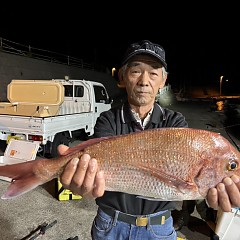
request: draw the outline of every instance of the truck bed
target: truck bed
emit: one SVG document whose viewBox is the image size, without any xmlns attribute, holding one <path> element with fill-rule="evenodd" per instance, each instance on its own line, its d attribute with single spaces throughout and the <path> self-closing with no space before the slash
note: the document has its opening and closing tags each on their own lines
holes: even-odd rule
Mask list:
<svg viewBox="0 0 240 240">
<path fill-rule="evenodd" d="M 86 133 L 93 134 L 93 125 L 90 124 L 94 121 L 92 120 L 93 114 L 90 112 L 86 113 L 72 114 L 44 117 L 30 117 L 24 116 L 4 115 L 0 115 L 0 136 L 5 133 L 9 133 L 17 135 L 26 135 L 21 139 L 28 140 L 26 136 L 29 134 L 36 135 L 43 135 L 44 139 L 42 140 L 45 145 L 48 140 L 53 141 L 52 136 L 57 132 L 62 132 L 62 128 L 63 124 L 68 126 L 68 131 L 73 131 L 81 129 L 85 129 Z"/>
</svg>

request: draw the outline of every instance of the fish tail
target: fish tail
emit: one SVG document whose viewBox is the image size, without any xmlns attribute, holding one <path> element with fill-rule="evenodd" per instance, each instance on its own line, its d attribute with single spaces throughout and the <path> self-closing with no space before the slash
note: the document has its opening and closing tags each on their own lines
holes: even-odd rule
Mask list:
<svg viewBox="0 0 240 240">
<path fill-rule="evenodd" d="M 30 191 L 38 186 L 42 184 L 42 182 L 38 179 L 31 177 L 30 178 L 19 180 L 13 180 L 9 186 L 8 187 L 6 191 L 1 197 L 1 199 L 9 199 L 14 198 L 18 196 L 22 195 Z"/>
<path fill-rule="evenodd" d="M 12 179 L 11 183 L 8 187 L 6 191 L 1 197 L 1 199 L 10 199 L 22 195 L 27 192 L 46 182 L 44 179 L 40 178 L 35 174 L 33 170 L 35 163 L 36 160 L 32 161 L 31 161 L 9 165 L 0 166 L 0 176 L 8 177 L 8 178 Z"/>
</svg>

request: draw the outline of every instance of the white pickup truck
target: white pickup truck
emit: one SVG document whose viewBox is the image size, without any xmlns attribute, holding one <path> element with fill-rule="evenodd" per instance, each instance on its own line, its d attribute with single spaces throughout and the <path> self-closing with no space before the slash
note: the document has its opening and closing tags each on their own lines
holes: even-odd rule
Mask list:
<svg viewBox="0 0 240 240">
<path fill-rule="evenodd" d="M 11 138 L 25 140 L 39 143 L 39 147 L 38 154 L 49 157 L 57 157 L 57 145 L 62 144 L 68 145 L 75 138 L 83 139 L 93 134 L 95 122 L 100 113 L 111 108 L 112 99 L 108 94 L 103 84 L 94 81 L 78 80 L 53 79 L 51 80 L 12 80 L 8 86 L 8 90 L 7 94 L 9 102 L 0 102 L 0 142 L 1 150 L 4 151 L 7 144 Z"/>
</svg>

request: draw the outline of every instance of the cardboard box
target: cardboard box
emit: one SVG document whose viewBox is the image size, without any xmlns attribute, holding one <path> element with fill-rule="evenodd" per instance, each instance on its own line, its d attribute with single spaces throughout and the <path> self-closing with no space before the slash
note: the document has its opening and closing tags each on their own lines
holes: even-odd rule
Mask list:
<svg viewBox="0 0 240 240">
<path fill-rule="evenodd" d="M 9 141 L 3 156 L 0 156 L 0 165 L 13 164 L 24 162 L 32 160 L 35 160 L 37 152 L 39 147 L 39 143 L 26 141 L 24 140 L 20 140 L 13 138 L 12 137 Z M 7 177 L 0 176 L 1 181 L 2 180 L 9 181 L 13 180 Z"/>
<path fill-rule="evenodd" d="M 64 189 L 58 177 L 57 182 L 57 199 L 60 201 L 74 200 L 78 200 L 82 199 L 82 197 L 78 195 L 74 195 L 70 190 Z"/>
<path fill-rule="evenodd" d="M 219 240 L 239 240 L 240 238 L 240 228 L 239 230 L 240 224 L 240 209 L 238 208 L 232 208 L 232 211 L 230 212 L 223 212 L 220 210 L 218 210 L 217 218 L 217 222 L 215 230 L 215 232 L 219 238 Z"/>
</svg>

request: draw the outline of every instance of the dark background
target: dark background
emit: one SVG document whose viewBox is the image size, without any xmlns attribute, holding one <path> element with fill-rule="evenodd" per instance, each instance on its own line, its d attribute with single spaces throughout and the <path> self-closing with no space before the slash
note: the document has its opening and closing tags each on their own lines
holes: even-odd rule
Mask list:
<svg viewBox="0 0 240 240">
<path fill-rule="evenodd" d="M 210 3 L 202 1 L 196 1 L 192 4 L 179 2 L 178 4 L 171 2 L 166 3 L 158 2 L 153 3 L 147 2 L 133 4 L 121 2 L 104 3 L 92 2 L 87 3 L 67 1 L 69 2 L 47 4 L 35 2 L 27 4 L 16 4 L 2 5 L 0 18 L 1 22 L 0 37 L 37 48 L 53 51 L 80 58 L 86 61 L 102 64 L 109 68 L 118 67 L 124 52 L 130 43 L 144 39 L 148 39 L 161 45 L 165 48 L 169 75 L 168 82 L 177 86 L 183 83 L 187 85 L 208 85 L 219 87 L 219 79 L 223 76 L 223 89 L 229 94 L 239 94 L 239 60 L 240 52 L 239 45 L 240 41 L 239 30 L 240 19 L 237 6 L 229 1 L 222 4 L 218 3 Z"/>
</svg>

